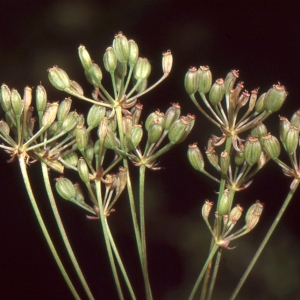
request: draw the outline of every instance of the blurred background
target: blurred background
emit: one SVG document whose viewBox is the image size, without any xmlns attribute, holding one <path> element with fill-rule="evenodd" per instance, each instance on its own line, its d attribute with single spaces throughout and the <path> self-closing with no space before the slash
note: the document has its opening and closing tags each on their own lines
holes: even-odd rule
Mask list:
<svg viewBox="0 0 300 300">
<path fill-rule="evenodd" d="M 180 102 L 183 114 L 194 113 L 197 117 L 195 128 L 186 141 L 160 158 L 161 171 L 146 171 L 146 226 L 148 242 L 149 270 L 155 299 L 174 300 L 186 299 L 204 263 L 210 243 L 210 235 L 200 214 L 204 199 L 216 200 L 218 186 L 193 169 L 187 161 L 186 152 L 188 144 L 198 142 L 199 148 L 203 150 L 211 133 L 220 134 L 196 109 L 185 92 L 183 84 L 184 75 L 190 66 L 210 65 L 214 80 L 224 76 L 232 69 L 240 69 L 240 77 L 248 91 L 260 86 L 260 93 L 267 91 L 273 84 L 279 82 L 286 86 L 289 95 L 279 115 L 289 118 L 299 108 L 300 78 L 299 58 L 300 42 L 299 8 L 295 1 L 213 1 L 145 0 L 123 1 L 70 0 L 50 1 L 0 1 L 0 82 L 22 91 L 25 86 L 35 87 L 41 82 L 45 87 L 50 101 L 63 100 L 67 95 L 52 88 L 47 77 L 47 68 L 57 65 L 83 86 L 86 95 L 90 95 L 91 87 L 86 81 L 76 50 L 80 44 L 85 45 L 95 62 L 102 66 L 102 59 L 105 49 L 111 45 L 114 35 L 121 30 L 130 39 L 134 39 L 138 43 L 141 56 L 147 57 L 152 64 L 151 83 L 161 76 L 161 53 L 168 49 L 172 50 L 174 61 L 172 72 L 168 79 L 152 92 L 140 99 L 144 107 L 143 116 L 145 121 L 148 114 L 157 109 L 166 110 L 172 102 Z M 21 178 L 17 163 L 7 164 L 8 155 L 1 150 L 0 213 L 0 299 L 72 299 L 50 253 L 36 221 Z M 237 299 L 300 299 L 299 279 L 300 275 L 299 190 L 266 249 L 263 253 Z M 271 162 L 256 177 L 250 188 L 236 195 L 236 202 L 247 208 L 258 199 L 265 203 L 265 209 L 258 225 L 251 233 L 230 245 L 238 247 L 233 250 L 224 250 L 213 300 L 228 299 L 274 218 L 288 192 L 291 180 L 283 175 L 279 167 Z M 58 198 L 58 204 L 76 254 L 96 299 L 117 299 L 104 245 L 99 222 L 87 220 L 83 211 Z M 116 211 L 109 220 L 133 282 L 140 282 L 141 276 L 132 233 L 126 194 L 116 205 Z M 34 189 L 37 194 L 40 207 L 55 241 L 63 251 L 42 184 L 39 167 L 33 165 L 28 169 L 34 180 Z M 274 114 L 265 123 L 274 136 L 278 134 L 278 115 Z M 79 113 L 86 113 L 88 105 L 73 98 L 73 105 Z M 139 299 L 143 299 L 143 286 L 134 284 Z M 68 267 L 68 259 L 61 250 L 62 256 Z"/>
</svg>

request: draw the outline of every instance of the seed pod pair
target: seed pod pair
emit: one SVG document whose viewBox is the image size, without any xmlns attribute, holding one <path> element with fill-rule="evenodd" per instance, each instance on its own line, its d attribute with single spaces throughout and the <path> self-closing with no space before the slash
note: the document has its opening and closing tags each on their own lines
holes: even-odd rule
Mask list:
<svg viewBox="0 0 300 300">
<path fill-rule="evenodd" d="M 246 225 L 246 231 L 250 231 L 255 227 L 258 222 L 260 217 L 263 210 L 263 204 L 258 201 L 249 208 L 245 217 Z"/>
<path fill-rule="evenodd" d="M 223 79 L 221 78 L 219 79 L 217 79 L 215 83 L 212 86 L 209 92 L 209 100 L 212 106 L 217 106 L 219 102 L 223 99 L 225 92 L 225 83 Z"/>
<path fill-rule="evenodd" d="M 190 144 L 188 150 L 188 159 L 191 165 L 197 170 L 201 172 L 204 170 L 204 160 L 200 150 L 197 146 L 197 144 Z"/>
<path fill-rule="evenodd" d="M 189 116 L 182 116 L 171 125 L 169 130 L 168 137 L 171 143 L 176 144 L 178 144 L 182 142 L 188 135 L 191 131 L 194 125 L 195 119 L 195 117 L 191 115 L 187 115 Z"/>
</svg>

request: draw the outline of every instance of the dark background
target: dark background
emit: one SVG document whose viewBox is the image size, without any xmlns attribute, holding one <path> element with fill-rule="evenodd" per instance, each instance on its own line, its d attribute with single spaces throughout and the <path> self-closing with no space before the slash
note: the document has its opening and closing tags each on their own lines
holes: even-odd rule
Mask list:
<svg viewBox="0 0 300 300">
<path fill-rule="evenodd" d="M 224 77 L 232 69 L 240 69 L 240 77 L 249 91 L 259 86 L 262 93 L 279 81 L 288 88 L 289 96 L 280 113 L 288 118 L 299 108 L 300 78 L 299 58 L 300 42 L 299 8 L 294 1 L 141 1 L 39 1 L 0 1 L 0 82 L 17 89 L 21 92 L 26 85 L 33 87 L 41 82 L 47 90 L 49 101 L 62 100 L 66 95 L 54 89 L 48 81 L 46 69 L 57 64 L 83 86 L 87 96 L 91 87 L 86 83 L 76 50 L 81 43 L 86 46 L 95 62 L 102 65 L 102 56 L 106 48 L 111 45 L 114 34 L 121 30 L 139 44 L 140 54 L 150 59 L 152 66 L 151 82 L 161 75 L 161 52 L 171 48 L 174 58 L 173 70 L 169 78 L 154 91 L 140 99 L 144 105 L 144 121 L 148 114 L 158 108 L 165 112 L 171 102 L 180 102 L 183 114 L 191 113 L 197 114 L 197 123 L 191 135 L 184 143 L 161 158 L 162 171 L 147 171 L 146 212 L 150 278 L 155 299 L 177 300 L 186 299 L 205 260 L 209 246 L 210 236 L 199 212 L 205 198 L 215 201 L 218 186 L 194 170 L 186 160 L 187 144 L 197 141 L 202 150 L 211 132 L 220 134 L 194 107 L 185 92 L 183 84 L 184 75 L 190 66 L 209 65 L 215 78 Z M 0 299 L 68 299 L 72 298 L 60 275 L 37 224 L 23 185 L 17 163 L 7 164 L 8 155 L 1 151 L 0 238 Z M 299 193 L 297 192 L 279 226 L 239 295 L 237 299 L 300 299 L 299 279 L 300 275 Z M 213 299 L 227 299 L 238 281 L 279 209 L 291 182 L 275 164 L 271 163 L 258 174 L 249 190 L 236 194 L 236 202 L 247 208 L 258 199 L 265 203 L 265 210 L 258 225 L 251 233 L 232 244 L 238 247 L 233 250 L 224 250 L 215 292 Z M 96 299 L 117 299 L 98 221 L 87 221 L 84 212 L 58 198 L 58 204 L 76 254 Z M 116 206 L 117 210 L 109 219 L 131 278 L 137 291 L 138 299 L 143 299 L 140 274 L 130 220 L 127 199 L 125 195 Z M 29 170 L 41 210 L 57 245 L 63 250 L 44 191 L 38 166 L 31 166 Z M 270 131 L 277 136 L 278 115 L 273 115 L 266 123 Z M 73 104 L 79 112 L 86 112 L 88 106 L 73 98 Z M 62 252 L 62 257 L 68 266 L 68 259 Z"/>
</svg>

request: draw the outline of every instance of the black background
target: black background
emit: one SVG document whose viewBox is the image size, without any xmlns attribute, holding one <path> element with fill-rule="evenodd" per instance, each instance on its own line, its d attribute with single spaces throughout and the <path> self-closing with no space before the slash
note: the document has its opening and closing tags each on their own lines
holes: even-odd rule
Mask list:
<svg viewBox="0 0 300 300">
<path fill-rule="evenodd" d="M 188 144 L 196 141 L 203 150 L 210 133 L 220 134 L 197 111 L 184 91 L 183 78 L 188 68 L 193 65 L 210 65 L 214 79 L 224 76 L 232 69 L 240 69 L 240 77 L 249 91 L 259 86 L 262 93 L 279 81 L 288 88 L 289 96 L 280 113 L 288 118 L 299 108 L 300 78 L 299 58 L 300 42 L 299 8 L 294 1 L 138 1 L 0 1 L 0 82 L 20 91 L 27 85 L 33 87 L 41 82 L 47 90 L 49 101 L 62 100 L 66 95 L 54 89 L 48 81 L 46 69 L 57 64 L 83 86 L 86 94 L 90 93 L 90 86 L 86 84 L 76 50 L 80 44 L 84 44 L 95 61 L 102 66 L 102 56 L 106 48 L 111 45 L 114 34 L 120 30 L 139 44 L 140 54 L 150 59 L 152 66 L 151 82 L 161 75 L 161 52 L 171 48 L 174 58 L 173 70 L 169 78 L 154 91 L 141 98 L 144 108 L 144 121 L 148 114 L 158 108 L 165 112 L 171 102 L 179 102 L 185 115 L 190 112 L 197 115 L 197 123 L 192 133 L 186 141 L 160 159 L 163 170 L 147 172 L 146 213 L 150 277 L 155 299 L 181 300 L 186 299 L 206 257 L 210 239 L 209 233 L 200 215 L 200 209 L 205 198 L 215 201 L 218 186 L 194 171 L 187 161 L 186 150 Z M 8 156 L 1 150 L 0 220 L 0 298 L 5 299 L 72 299 L 47 247 L 30 206 L 17 164 L 6 164 Z M 300 292 L 299 193 L 294 198 L 268 246 L 263 253 L 237 299 L 300 299 Z M 215 292 L 213 299 L 227 299 L 238 281 L 275 216 L 288 191 L 291 180 L 285 177 L 277 166 L 270 162 L 258 175 L 249 189 L 236 195 L 236 201 L 246 208 L 259 199 L 265 203 L 265 210 L 257 227 L 248 235 L 233 243 L 237 248 L 231 251 L 224 250 Z M 58 198 L 58 204 L 76 254 L 96 299 L 117 299 L 98 221 L 87 221 L 84 212 Z M 132 234 L 127 197 L 117 202 L 116 211 L 109 219 L 125 262 L 133 282 L 140 282 L 140 273 Z M 63 250 L 44 191 L 38 166 L 31 166 L 29 170 L 41 210 L 59 249 Z M 265 122 L 271 132 L 277 136 L 278 115 L 274 115 Z M 85 113 L 88 106 L 73 98 L 73 104 L 77 111 Z M 143 299 L 143 287 L 134 283 L 139 299 Z M 67 256 L 61 251 L 62 258 L 68 266 Z"/>
</svg>

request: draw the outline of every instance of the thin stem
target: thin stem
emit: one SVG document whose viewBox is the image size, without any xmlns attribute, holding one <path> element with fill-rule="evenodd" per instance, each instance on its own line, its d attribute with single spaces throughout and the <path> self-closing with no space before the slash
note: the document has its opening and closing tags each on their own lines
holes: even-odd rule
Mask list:
<svg viewBox="0 0 300 300">
<path fill-rule="evenodd" d="M 105 103 L 98 101 L 93 100 L 77 93 L 75 93 L 71 90 L 69 89 L 67 89 L 64 91 L 82 100 L 84 100 L 88 102 L 93 103 L 93 104 L 103 106 L 103 107 L 112 108 L 112 105 L 110 104 Z M 104 93 L 107 97 L 109 101 L 113 104 L 114 102 L 113 98 L 109 95 L 103 87 L 102 85 L 100 86 L 99 86 L 103 92 L 102 88 L 103 89 L 104 89 L 106 93 Z"/>
<path fill-rule="evenodd" d="M 122 69 L 121 82 L 120 87 L 117 98 L 116 102 L 117 101 L 121 101 L 122 97 L 123 99 L 124 91 L 124 82 L 127 70 L 127 64 L 126 62 L 122 62 Z"/>
<path fill-rule="evenodd" d="M 44 182 L 53 213 L 59 229 L 61 235 L 68 253 L 75 269 L 78 276 L 85 291 L 87 295 L 88 299 L 94 299 L 94 298 L 91 292 L 83 274 L 75 256 L 66 233 L 56 205 L 56 203 L 52 190 L 50 182 L 49 177 L 47 166 L 45 163 L 41 163 Z"/>
<path fill-rule="evenodd" d="M 125 101 L 129 102 L 134 99 L 138 97 L 140 97 L 145 94 L 149 92 L 149 91 L 153 89 L 158 85 L 164 80 L 168 77 L 169 73 L 164 73 L 162 77 L 155 83 L 151 86 L 142 92 L 137 94 L 130 98 Z"/>
<path fill-rule="evenodd" d="M 213 109 L 207 100 L 205 95 L 206 94 L 200 93 L 200 95 L 204 103 L 211 112 L 215 118 L 216 118 L 218 123 L 223 125 L 224 127 L 225 125 L 228 121 L 225 119 L 226 120 L 221 120 L 219 116 Z"/>
<path fill-rule="evenodd" d="M 144 281 L 146 293 L 146 299 L 149 300 L 153 299 L 152 296 L 151 288 L 148 273 L 147 261 L 146 244 L 145 222 L 144 198 L 145 192 L 144 193 L 145 177 L 145 173 L 146 167 L 143 163 L 138 170 L 140 170 L 139 177 L 139 193 L 140 215 L 140 227 L 141 239 L 143 266 L 143 271 Z"/>
<path fill-rule="evenodd" d="M 142 83 L 143 79 L 138 79 L 134 86 L 128 94 L 127 96 L 130 100 L 131 95 L 134 93 L 138 86 Z"/>
<path fill-rule="evenodd" d="M 15 149 L 11 147 L 2 145 L 0 145 L 0 148 L 8 150 L 13 152 Z M 5 142 L 5 140 L 1 135 L 0 138 L 4 140 Z"/>
<path fill-rule="evenodd" d="M 103 176 L 106 174 L 118 164 L 123 158 L 124 157 L 120 156 L 115 160 L 114 160 L 110 166 L 106 169 L 103 171 Z"/>
<path fill-rule="evenodd" d="M 220 128 L 220 124 L 210 117 L 202 108 L 196 99 L 193 93 L 191 96 L 190 94 L 190 97 L 195 105 L 199 110 L 207 119 L 218 127 Z"/>
<path fill-rule="evenodd" d="M 100 219 L 104 236 L 104 238 L 107 250 L 110 263 L 112 271 L 116 286 L 119 297 L 119 298 L 123 300 L 124 298 L 121 287 L 116 268 L 114 260 L 110 242 L 109 240 L 109 236 L 105 222 L 105 218 L 102 201 L 101 188 L 101 182 L 98 180 L 95 181 L 97 195 L 99 211 L 100 213 Z"/>
<path fill-rule="evenodd" d="M 213 274 L 212 275 L 208 292 L 206 300 L 210 300 L 212 295 L 216 279 L 218 271 L 221 258 L 222 250 L 222 248 L 219 248 L 215 261 Z"/>
<path fill-rule="evenodd" d="M 115 79 L 114 72 L 115 71 L 110 72 L 112 84 L 113 86 L 114 96 L 115 100 L 117 97 L 116 84 Z"/>
<path fill-rule="evenodd" d="M 49 127 L 49 125 L 44 125 L 44 126 L 40 128 L 38 132 L 37 132 L 23 145 L 23 149 L 26 150 L 29 146 L 32 143 L 36 141 L 38 137 L 42 135 Z"/>
<path fill-rule="evenodd" d="M 1 133 L 0 135 L 1 139 L 7 143 L 8 144 L 12 146 L 14 147 L 12 148 L 17 148 L 17 145 L 15 141 L 11 138 L 9 134 L 5 133 L 4 131 L 0 129 L 0 133 Z"/>
<path fill-rule="evenodd" d="M 150 164 L 151 162 L 155 161 L 155 159 L 171 149 L 175 144 L 171 142 L 170 142 L 162 148 L 160 149 L 155 153 L 149 157 L 148 156 L 144 163 L 146 164 Z"/>
<path fill-rule="evenodd" d="M 136 298 L 134 292 L 127 274 L 121 258 L 119 254 L 118 250 L 116 246 L 112 235 L 107 221 L 107 218 L 105 218 L 105 222 L 107 227 L 107 230 L 111 246 L 116 258 L 123 276 L 128 288 L 130 294 L 132 298 L 133 299 L 135 300 Z"/>
<path fill-rule="evenodd" d="M 198 277 L 196 282 L 188 299 L 188 300 L 192 300 L 194 297 L 197 291 L 203 277 L 210 263 L 219 247 L 216 242 L 211 250 L 209 255 Z"/>
<path fill-rule="evenodd" d="M 129 72 L 127 77 L 126 82 L 124 89 L 124 93 L 126 94 L 127 89 L 131 78 L 134 67 L 134 64 L 130 64 L 130 67 Z"/>
<path fill-rule="evenodd" d="M 208 177 L 214 181 L 218 183 L 220 183 L 220 180 L 219 180 L 213 176 L 203 169 L 203 170 L 200 171 L 200 172 Z"/>
<path fill-rule="evenodd" d="M 128 160 L 124 156 L 123 160 L 123 164 L 124 166 L 127 170 L 127 189 L 128 193 L 131 212 L 131 213 L 134 229 L 138 252 L 142 270 L 143 275 L 146 273 L 145 268 L 143 256 L 143 250 L 140 231 L 137 219 L 136 209 L 135 206 L 134 199 L 131 182 L 129 169 Z M 122 124 L 122 116 L 121 107 L 117 106 L 116 108 L 116 112 L 118 124 L 119 136 L 120 140 L 120 144 L 122 148 L 122 150 L 124 146 Z M 145 278 L 144 281 L 145 283 Z"/>
<path fill-rule="evenodd" d="M 28 147 L 28 144 L 27 143 L 23 146 L 26 146 L 27 144 L 27 151 L 30 151 L 37 148 L 44 146 L 44 147 L 48 144 L 54 141 L 62 136 L 67 133 L 67 131 L 63 131 L 61 132 L 55 136 L 50 139 L 47 140 L 42 142 L 43 143 L 35 144 L 34 146 Z"/>
<path fill-rule="evenodd" d="M 21 122 L 20 115 L 16 115 L 15 118 L 16 116 L 17 128 L 17 142 L 19 146 L 21 143 L 21 134 L 22 136 Z"/>
<path fill-rule="evenodd" d="M 207 291 L 207 289 L 210 277 L 212 265 L 212 259 L 209 264 L 205 273 L 204 281 L 203 282 L 203 286 L 201 292 L 200 300 L 205 300 L 206 295 Z M 215 241 L 214 239 L 211 239 L 210 250 L 210 252 L 216 242 Z M 214 233 L 212 231 L 212 237 L 214 237 Z"/>
<path fill-rule="evenodd" d="M 298 179 L 293 189 L 290 190 L 282 206 L 267 233 L 258 249 L 240 280 L 233 293 L 230 298 L 230 300 L 234 300 L 239 292 L 244 283 L 263 250 L 269 240 L 280 220 L 282 216 L 290 202 L 298 186 L 300 181 Z"/>
<path fill-rule="evenodd" d="M 142 252 L 141 237 L 138 223 L 136 210 L 135 206 L 133 193 L 132 191 L 132 187 L 129 170 L 128 165 L 128 161 L 125 159 L 123 159 L 123 162 L 124 166 L 127 170 L 127 188 L 132 218 L 135 235 L 137 246 L 139 257 L 142 269 L 143 269 L 142 256 Z"/>
<path fill-rule="evenodd" d="M 62 274 L 62 275 L 75 299 L 81 300 L 67 273 L 60 259 L 46 227 L 38 207 L 33 193 L 31 187 L 26 167 L 24 156 L 20 155 L 19 158 L 19 163 L 21 171 L 27 192 L 29 197 L 34 211 L 39 224 L 50 249 L 55 260 Z"/>
<path fill-rule="evenodd" d="M 211 252 L 214 248 L 216 244 L 214 240 L 214 235 L 218 240 L 219 238 L 219 232 L 221 232 L 220 227 L 220 223 L 218 218 L 216 218 L 214 222 L 214 233 L 212 238 L 211 247 Z M 201 299 L 205 299 L 209 279 L 211 272 L 211 266 L 207 269 L 205 277 L 205 281 L 202 288 Z M 219 184 L 219 192 L 217 204 L 217 211 L 218 211 L 220 200 L 223 194 L 225 187 L 226 181 L 223 175 Z M 225 149 L 229 154 L 231 149 L 232 143 L 232 137 L 228 137 L 226 140 Z"/>
</svg>

